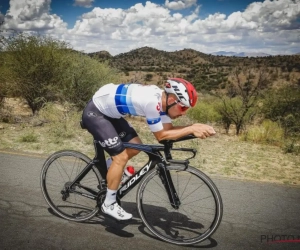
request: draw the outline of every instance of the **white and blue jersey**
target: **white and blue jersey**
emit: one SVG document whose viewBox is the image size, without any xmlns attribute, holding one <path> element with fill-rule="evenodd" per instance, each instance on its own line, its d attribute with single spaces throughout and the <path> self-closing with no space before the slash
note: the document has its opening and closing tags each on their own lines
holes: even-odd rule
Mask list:
<svg viewBox="0 0 300 250">
<path fill-rule="evenodd" d="M 163 112 L 161 112 L 162 108 L 161 103 L 161 98 L 163 90 L 154 85 L 128 84 L 122 84 L 116 85 L 111 83 L 103 86 L 94 94 L 93 99 L 94 104 L 98 108 L 100 112 L 109 117 L 114 118 L 119 118 L 124 116 L 128 114 L 135 116 L 141 116 L 146 117 L 147 122 L 151 131 L 155 132 L 159 131 L 163 129 L 162 123 L 171 123 L 171 119 Z"/>
</svg>

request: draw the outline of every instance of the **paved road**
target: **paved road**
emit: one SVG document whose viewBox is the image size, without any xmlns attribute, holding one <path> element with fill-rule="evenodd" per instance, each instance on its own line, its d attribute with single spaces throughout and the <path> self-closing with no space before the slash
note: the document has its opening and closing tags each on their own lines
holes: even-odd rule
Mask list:
<svg viewBox="0 0 300 250">
<path fill-rule="evenodd" d="M 68 250 L 87 249 L 176 249 L 253 249 L 300 249 L 300 188 L 263 183 L 231 180 L 220 178 L 213 178 L 221 193 L 224 204 L 224 214 L 222 222 L 216 233 L 209 239 L 196 246 L 190 247 L 177 246 L 162 242 L 153 237 L 144 227 L 138 217 L 136 209 L 133 213 L 135 218 L 129 223 L 118 223 L 110 219 L 103 217 L 88 223 L 80 223 L 70 222 L 57 217 L 50 212 L 40 190 L 40 171 L 45 158 L 39 155 L 0 151 L 0 249 L 64 249 Z M 130 196 L 123 201 L 126 207 L 135 208 L 135 196 Z M 282 240 L 275 244 L 275 240 Z M 287 241 L 293 240 L 293 242 L 282 242 Z"/>
</svg>

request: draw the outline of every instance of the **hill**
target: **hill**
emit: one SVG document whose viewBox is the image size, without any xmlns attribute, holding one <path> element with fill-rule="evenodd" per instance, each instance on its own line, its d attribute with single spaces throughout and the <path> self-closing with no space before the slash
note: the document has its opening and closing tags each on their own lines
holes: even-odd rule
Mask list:
<svg viewBox="0 0 300 250">
<path fill-rule="evenodd" d="M 100 52 L 89 53 L 89 54 L 91 57 L 100 58 L 103 60 L 108 60 L 112 58 L 112 56 L 109 52 L 105 51 L 98 51 Z"/>
<path fill-rule="evenodd" d="M 234 68 L 238 67 L 255 68 L 265 67 L 272 76 L 273 82 L 286 81 L 290 79 L 300 79 L 300 55 L 288 55 L 252 57 L 244 55 L 246 57 L 228 56 L 207 54 L 191 49 L 186 49 L 170 52 L 164 51 L 149 47 L 143 47 L 113 56 L 111 56 L 108 52 L 102 51 L 88 54 L 100 61 L 107 61 L 113 67 L 118 69 L 123 72 L 122 81 L 127 82 L 146 82 L 160 85 L 169 77 L 182 77 L 194 83 L 199 90 L 210 91 L 217 88 L 222 88 L 230 82 L 230 76 Z"/>
<path fill-rule="evenodd" d="M 98 52 L 89 54 L 97 57 L 101 60 L 105 60 L 110 59 L 110 64 L 115 67 L 124 70 L 141 70 L 168 71 L 172 68 L 173 69 L 174 67 L 179 71 L 184 68 L 184 69 L 194 63 L 208 63 L 208 55 L 191 49 L 186 49 L 178 51 L 172 52 L 168 52 L 149 47 L 142 47 L 128 52 L 119 54 L 113 57 L 109 58 L 105 55 L 103 57 L 103 52 L 101 53 Z"/>
</svg>

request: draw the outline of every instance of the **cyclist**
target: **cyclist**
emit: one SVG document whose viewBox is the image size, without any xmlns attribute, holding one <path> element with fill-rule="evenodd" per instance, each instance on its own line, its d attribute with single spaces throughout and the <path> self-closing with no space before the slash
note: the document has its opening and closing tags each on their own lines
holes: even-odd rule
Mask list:
<svg viewBox="0 0 300 250">
<path fill-rule="evenodd" d="M 144 116 L 150 129 L 158 141 L 176 139 L 191 134 L 203 139 L 216 133 L 213 127 L 203 124 L 198 123 L 187 126 L 173 126 L 171 120 L 183 115 L 187 112 L 188 108 L 195 106 L 198 97 L 194 86 L 189 82 L 180 78 L 171 78 L 166 81 L 164 90 L 154 85 L 128 84 L 107 84 L 100 88 L 93 96 L 92 100 L 89 101 L 83 112 L 82 119 L 83 124 L 93 136 L 94 140 L 98 141 L 106 152 L 113 158 L 107 174 L 107 192 L 106 197 L 101 209 L 105 213 L 119 220 L 127 220 L 132 218 L 132 214 L 126 212 L 116 203 L 116 193 L 121 180 L 124 168 L 129 159 L 138 154 L 138 150 L 125 148 L 122 142 L 139 143 L 143 143 L 134 129 L 123 117 L 129 114 L 135 116 Z"/>
</svg>

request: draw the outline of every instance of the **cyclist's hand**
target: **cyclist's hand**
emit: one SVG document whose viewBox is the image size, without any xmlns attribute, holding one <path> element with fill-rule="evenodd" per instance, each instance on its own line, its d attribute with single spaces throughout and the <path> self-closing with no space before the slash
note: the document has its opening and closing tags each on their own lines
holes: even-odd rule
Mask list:
<svg viewBox="0 0 300 250">
<path fill-rule="evenodd" d="M 204 139 L 211 136 L 216 134 L 216 133 L 213 127 L 210 126 L 205 124 L 195 123 L 197 124 L 193 124 L 192 127 L 194 136 L 198 137 L 199 138 Z"/>
</svg>

